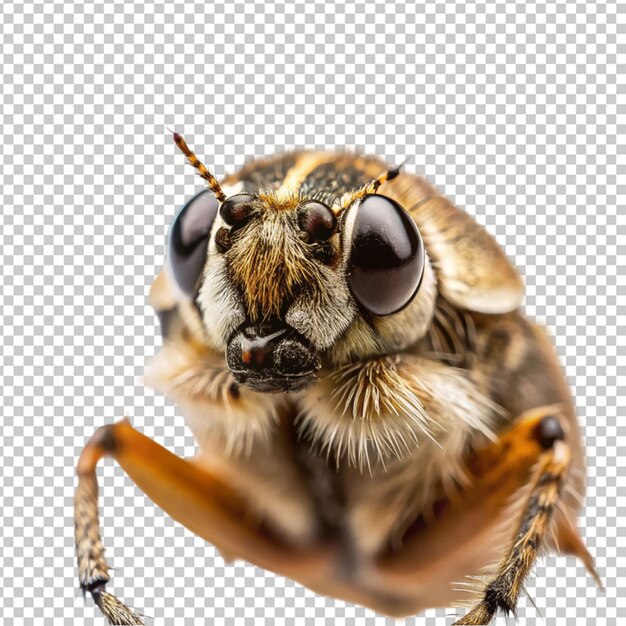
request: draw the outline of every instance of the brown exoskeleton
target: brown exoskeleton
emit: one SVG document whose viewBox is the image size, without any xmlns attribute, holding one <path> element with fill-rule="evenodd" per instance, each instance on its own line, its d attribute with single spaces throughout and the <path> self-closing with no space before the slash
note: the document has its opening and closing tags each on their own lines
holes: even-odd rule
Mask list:
<svg viewBox="0 0 626 626">
<path fill-rule="evenodd" d="M 96 463 L 104 456 L 112 456 L 146 494 L 174 518 L 216 546 L 226 557 L 243 559 L 293 579 L 318 592 L 362 604 L 389 615 L 404 616 L 431 607 L 467 601 L 468 589 L 474 606 L 457 624 L 488 624 L 498 610 L 513 612 L 524 582 L 539 552 L 548 548 L 577 555 L 600 582 L 575 526 L 584 488 L 584 457 L 581 438 L 566 384 L 544 331 L 519 312 L 524 289 L 518 274 L 487 232 L 419 177 L 386 168 L 379 160 L 358 155 L 301 151 L 253 162 L 220 184 L 176 133 L 173 139 L 209 186 L 185 205 L 171 226 L 165 267 L 152 286 L 150 299 L 162 323 L 163 348 L 148 366 L 147 381 L 170 396 L 182 410 L 199 446 L 195 459 L 181 460 L 122 421 L 99 429 L 80 455 L 76 499 L 76 542 L 80 582 L 112 623 L 140 624 L 142 619 L 104 589 L 109 576 L 98 529 Z"/>
</svg>

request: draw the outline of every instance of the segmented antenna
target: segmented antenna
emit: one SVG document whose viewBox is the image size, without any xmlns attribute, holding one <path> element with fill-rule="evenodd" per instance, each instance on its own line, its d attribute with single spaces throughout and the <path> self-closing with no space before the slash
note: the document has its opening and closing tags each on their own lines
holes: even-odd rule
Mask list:
<svg viewBox="0 0 626 626">
<path fill-rule="evenodd" d="M 367 183 L 355 192 L 346 194 L 341 198 L 339 208 L 335 210 L 336 214 L 340 213 L 349 207 L 352 203 L 365 197 L 366 195 L 375 193 L 383 183 L 393 180 L 398 176 L 402 167 L 404 166 L 405 162 L 404 162 L 399 165 L 391 169 L 384 172 L 376 178 Z"/>
<path fill-rule="evenodd" d="M 209 171 L 206 167 L 198 158 L 195 154 L 187 145 L 184 139 L 180 134 L 173 132 L 173 138 L 177 146 L 185 155 L 192 166 L 197 169 L 200 176 L 207 181 L 210 188 L 218 200 L 222 203 L 226 198 L 226 196 L 222 190 L 216 178 Z"/>
<path fill-rule="evenodd" d="M 399 174 L 402 167 L 404 166 L 404 162 L 399 165 L 385 172 L 375 179 L 369 183 L 366 187 L 365 193 L 375 193 L 382 184 L 386 182 L 390 181 L 396 178 Z"/>
</svg>

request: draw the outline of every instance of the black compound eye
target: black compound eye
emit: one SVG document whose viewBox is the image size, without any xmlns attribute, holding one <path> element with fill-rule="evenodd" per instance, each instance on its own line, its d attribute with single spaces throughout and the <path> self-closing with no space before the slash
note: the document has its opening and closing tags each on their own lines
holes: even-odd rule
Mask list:
<svg viewBox="0 0 626 626">
<path fill-rule="evenodd" d="M 236 228 L 244 226 L 248 221 L 254 210 L 252 204 L 254 197 L 250 194 L 241 193 L 243 194 L 237 194 L 226 199 L 222 204 L 220 208 L 220 215 L 223 221 L 229 226 Z"/>
<path fill-rule="evenodd" d="M 422 279 L 425 261 L 423 243 L 417 227 L 407 212 L 395 201 L 384 196 L 372 194 L 366 196 L 358 206 L 351 237 L 351 246 L 348 267 L 348 283 L 353 296 L 362 307 L 374 315 L 383 316 L 398 312 L 409 304 L 416 294 Z"/>
<path fill-rule="evenodd" d="M 219 206 L 219 202 L 210 190 L 203 190 L 187 202 L 176 216 L 170 228 L 167 247 L 167 263 L 171 276 L 183 293 L 190 296 L 194 294 L 197 282 L 206 262 L 208 240 Z"/>
<path fill-rule="evenodd" d="M 328 240 L 336 231 L 337 225 L 337 220 L 330 208 L 326 205 L 318 201 L 309 201 L 302 204 L 298 209 L 298 222 L 300 227 L 308 236 L 308 241 L 312 243 Z"/>
</svg>

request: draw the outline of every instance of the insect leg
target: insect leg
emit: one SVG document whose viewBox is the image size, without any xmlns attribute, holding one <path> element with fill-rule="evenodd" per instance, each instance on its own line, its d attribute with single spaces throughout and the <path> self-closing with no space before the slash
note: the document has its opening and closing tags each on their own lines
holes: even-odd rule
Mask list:
<svg viewBox="0 0 626 626">
<path fill-rule="evenodd" d="M 144 624 L 143 620 L 116 597 L 105 591 L 105 585 L 110 579 L 99 528 L 99 520 L 97 499 L 98 495 L 98 486 L 95 471 L 95 466 L 98 460 L 107 453 L 107 437 L 102 437 L 100 443 L 90 442 L 81 456 L 78 469 L 78 483 L 75 495 L 75 541 L 80 585 L 84 593 L 90 592 L 96 604 L 105 616 L 110 624 Z"/>
<path fill-rule="evenodd" d="M 79 480 L 75 498 L 75 534 L 80 584 L 84 591 L 89 591 L 111 624 L 142 624 L 141 618 L 113 596 L 104 591 L 109 576 L 98 525 L 96 465 L 103 456 L 112 456 L 141 490 L 172 517 L 200 536 L 211 542 L 221 551 L 249 561 L 259 566 L 296 579 L 302 578 L 305 574 L 321 581 L 328 579 L 329 547 L 320 545 L 306 546 L 294 546 L 279 539 L 250 508 L 227 479 L 210 471 L 196 462 L 181 459 L 134 429 L 128 420 L 98 429 L 80 456 L 77 469 Z"/>
<path fill-rule="evenodd" d="M 550 531 L 550 523 L 555 507 L 559 500 L 561 488 L 568 469 L 571 457 L 569 448 L 564 440 L 565 435 L 556 417 L 547 416 L 538 424 L 537 438 L 544 451 L 539 458 L 532 484 L 516 533 L 498 567 L 496 575 L 487 584 L 482 593 L 482 599 L 462 618 L 457 621 L 454 625 L 483 625 L 489 623 L 499 609 L 507 613 L 514 613 L 518 598 L 523 586 L 524 581 L 535 561 L 544 540 Z"/>
</svg>

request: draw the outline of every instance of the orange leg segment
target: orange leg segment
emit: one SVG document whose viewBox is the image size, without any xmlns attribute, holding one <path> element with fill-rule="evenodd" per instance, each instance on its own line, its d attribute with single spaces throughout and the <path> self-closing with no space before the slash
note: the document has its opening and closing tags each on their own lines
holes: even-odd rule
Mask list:
<svg viewBox="0 0 626 626">
<path fill-rule="evenodd" d="M 506 608 L 503 603 L 491 602 L 494 597 L 483 597 L 494 589 L 513 607 L 544 536 L 551 531 L 550 522 L 557 522 L 552 517 L 569 464 L 569 450 L 558 417 L 558 407 L 539 407 L 522 415 L 494 442 L 477 451 L 468 462 L 470 486 L 459 493 L 458 501 L 447 502 L 432 524 L 425 528 L 423 522 L 416 524 L 407 531 L 400 550 L 387 552 L 379 558 L 377 570 L 381 583 L 409 596 L 410 590 L 428 582 L 426 602 L 398 608 L 397 614 L 433 606 L 448 605 L 460 596 L 453 594 L 454 581 L 461 582 L 466 575 L 478 573 L 486 560 L 502 559 L 496 575 L 489 583 L 492 587 L 479 586 L 479 604 L 457 624 L 486 624 L 491 620 L 497 608 Z M 559 546 L 582 558 L 590 572 L 597 579 L 592 558 L 586 550 L 575 529 L 557 525 L 554 530 L 559 539 L 567 536 L 569 544 Z M 514 495 L 517 499 L 517 513 L 508 520 L 510 541 L 503 556 L 496 537 L 502 530 L 506 513 Z"/>
<path fill-rule="evenodd" d="M 236 555 L 259 566 L 292 578 L 301 578 L 304 571 L 308 577 L 318 571 L 321 579 L 329 561 L 327 548 L 304 549 L 285 544 L 269 531 L 247 506 L 232 485 L 193 462 L 181 459 L 134 429 L 128 420 L 98 429 L 82 452 L 77 469 L 79 479 L 75 500 L 75 532 L 80 584 L 83 590 L 90 593 L 111 624 L 142 624 L 141 618 L 103 589 L 109 577 L 98 525 L 96 465 L 103 456 L 112 456 L 142 491 L 173 518 L 226 553 Z"/>
</svg>

